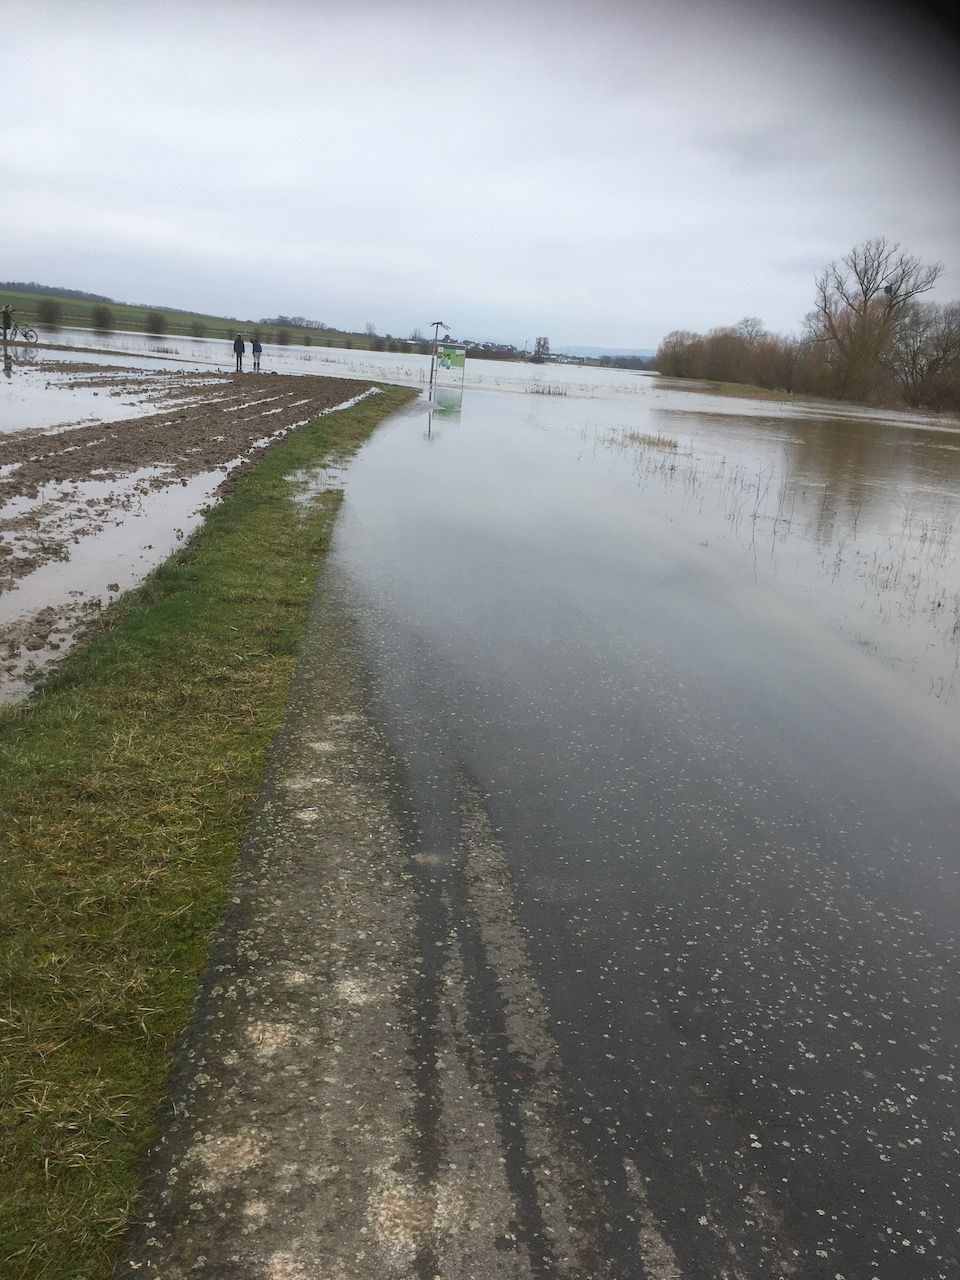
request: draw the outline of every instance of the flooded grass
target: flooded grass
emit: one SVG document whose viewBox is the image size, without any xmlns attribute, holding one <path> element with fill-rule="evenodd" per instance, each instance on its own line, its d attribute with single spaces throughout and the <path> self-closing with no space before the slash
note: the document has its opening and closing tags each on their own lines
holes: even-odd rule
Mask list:
<svg viewBox="0 0 960 1280">
<path fill-rule="evenodd" d="M 7 854 L 2 929 L 5 939 L 2 1096 L 4 1121 L 0 1139 L 6 1176 L 0 1196 L 0 1271 L 23 1280 L 55 1276 L 72 1280 L 109 1275 L 137 1188 L 139 1163 L 150 1137 L 173 1046 L 185 1022 L 270 745 L 282 717 L 315 576 L 340 501 L 336 489 L 299 501 L 289 475 L 348 455 L 409 392 L 393 389 L 286 437 L 249 471 L 196 535 L 139 588 L 111 606 L 49 684 L 28 703 L 0 711 L 0 786 L 5 797 L 0 837 Z"/>
<path fill-rule="evenodd" d="M 957 525 L 955 500 L 923 489 L 899 493 L 880 517 L 872 504 L 879 501 L 879 487 L 868 486 L 861 501 L 830 487 L 834 479 L 793 474 L 773 457 L 748 459 L 681 445 L 674 437 L 622 427 L 598 432 L 600 446 L 627 457 L 639 487 L 648 493 L 656 487 L 687 518 L 703 526 L 702 548 L 720 543 L 718 521 L 734 546 L 749 554 L 756 580 L 795 582 L 795 590 L 809 590 L 811 582 L 825 583 L 838 601 L 846 601 L 838 630 L 885 665 L 915 670 L 920 687 L 940 701 L 952 701 L 960 688 L 960 592 L 957 588 Z M 914 633 L 913 649 L 897 652 L 910 632 Z M 920 627 L 927 638 L 921 651 L 915 638 Z"/>
<path fill-rule="evenodd" d="M 676 438 L 665 436 L 659 433 L 653 434 L 629 428 L 614 429 L 611 435 L 611 443 L 627 446 L 637 446 L 670 452 L 676 452 L 679 448 L 679 443 Z"/>
<path fill-rule="evenodd" d="M 801 396 L 779 389 L 773 389 L 738 383 L 713 381 L 706 379 L 688 379 L 657 375 L 657 386 L 672 391 L 687 391 L 742 398 L 792 402 L 805 402 L 811 400 L 809 396 Z"/>
<path fill-rule="evenodd" d="M 546 384 L 538 382 L 533 382 L 526 385 L 525 390 L 527 394 L 543 396 L 552 396 L 565 397 L 568 393 L 568 389 L 561 385 Z"/>
</svg>

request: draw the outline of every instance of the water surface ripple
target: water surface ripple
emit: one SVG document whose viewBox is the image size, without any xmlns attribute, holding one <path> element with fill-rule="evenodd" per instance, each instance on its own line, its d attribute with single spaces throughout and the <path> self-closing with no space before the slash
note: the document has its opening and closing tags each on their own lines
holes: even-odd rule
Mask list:
<svg viewBox="0 0 960 1280">
<path fill-rule="evenodd" d="M 351 466 L 326 585 L 359 621 L 382 721 L 407 772 L 416 822 L 423 951 L 455 935 L 476 979 L 464 997 L 468 1032 L 500 1072 L 501 1149 L 525 1218 L 518 1231 L 532 1274 L 554 1273 L 529 1173 L 536 1156 L 519 1148 L 514 1113 L 532 1088 L 511 1041 L 503 965 L 490 967 L 462 902 L 478 804 L 487 812 L 539 991 L 519 1004 L 540 1007 L 562 1071 L 569 1143 L 584 1152 L 603 1190 L 607 1264 L 617 1276 L 786 1276 L 902 1280 L 960 1275 L 957 1114 L 960 775 L 958 718 L 960 437 L 947 431 L 670 392 L 644 379 L 607 397 L 467 391 L 459 414 L 427 421 L 422 405 L 392 420 Z M 426 957 L 420 1073 L 426 1098 L 438 1036 L 429 1026 L 440 980 Z"/>
</svg>

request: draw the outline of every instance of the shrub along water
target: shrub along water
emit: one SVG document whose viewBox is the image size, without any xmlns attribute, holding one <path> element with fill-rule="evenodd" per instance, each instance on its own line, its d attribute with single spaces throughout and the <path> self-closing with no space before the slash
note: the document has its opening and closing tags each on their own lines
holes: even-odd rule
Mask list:
<svg viewBox="0 0 960 1280">
<path fill-rule="evenodd" d="M 800 339 L 766 333 L 760 320 L 749 316 L 735 325 L 717 328 L 705 334 L 675 329 L 662 340 L 654 365 L 662 375 L 753 386 L 869 403 L 905 403 L 911 406 L 960 411 L 960 301 L 945 305 L 921 300 L 941 276 L 941 264 L 926 265 L 898 245 L 878 237 L 855 247 L 839 261 L 829 264 L 816 279 L 815 307 L 808 316 Z"/>
<path fill-rule="evenodd" d="M 117 602 L 56 675 L 26 704 L 0 710 L 0 845 L 6 851 L 0 929 L 4 942 L 0 1159 L 0 1274 L 26 1279 L 88 1280 L 110 1274 L 165 1081 L 172 1048 L 185 1024 L 272 740 L 281 722 L 306 614 L 341 495 L 329 491 L 305 504 L 297 499 L 292 473 L 355 450 L 387 413 L 416 393 L 390 388 L 283 439 L 246 473 L 193 538 L 138 589 Z"/>
</svg>

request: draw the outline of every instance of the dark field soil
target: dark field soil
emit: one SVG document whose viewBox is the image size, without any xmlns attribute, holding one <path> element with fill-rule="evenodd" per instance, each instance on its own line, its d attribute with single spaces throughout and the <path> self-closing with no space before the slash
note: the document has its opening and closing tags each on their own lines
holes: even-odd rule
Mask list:
<svg viewBox="0 0 960 1280">
<path fill-rule="evenodd" d="M 101 605 L 69 587 L 71 547 L 112 525 L 122 538 L 124 518 L 148 493 L 184 485 L 202 475 L 212 476 L 211 496 L 214 500 L 234 483 L 243 466 L 266 442 L 370 390 L 369 382 L 313 376 L 245 375 L 148 371 L 52 362 L 43 367 L 51 385 L 104 396 L 105 405 L 114 397 L 143 406 L 143 413 L 122 420 L 9 431 L 0 434 L 0 673 L 13 674 L 30 652 L 57 650 L 82 617 Z M 3 607 L 3 594 L 51 561 L 63 562 L 65 580 L 57 594 L 29 613 Z M 109 592 L 116 584 L 102 583 Z"/>
</svg>

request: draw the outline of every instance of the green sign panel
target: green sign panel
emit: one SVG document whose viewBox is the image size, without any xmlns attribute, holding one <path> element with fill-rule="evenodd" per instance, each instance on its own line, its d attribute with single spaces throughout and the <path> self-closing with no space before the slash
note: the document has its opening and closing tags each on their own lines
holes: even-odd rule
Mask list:
<svg viewBox="0 0 960 1280">
<path fill-rule="evenodd" d="M 451 368 L 460 369 L 464 368 L 465 362 L 465 348 L 445 345 L 440 347 L 439 360 L 439 364 L 441 368 Z"/>
</svg>

